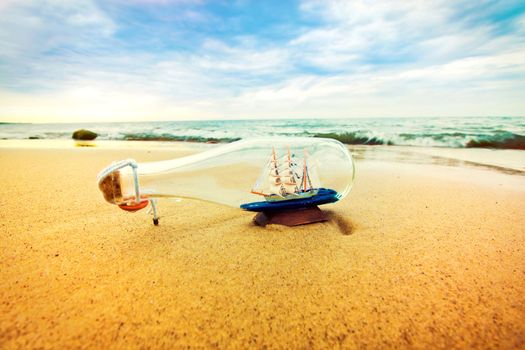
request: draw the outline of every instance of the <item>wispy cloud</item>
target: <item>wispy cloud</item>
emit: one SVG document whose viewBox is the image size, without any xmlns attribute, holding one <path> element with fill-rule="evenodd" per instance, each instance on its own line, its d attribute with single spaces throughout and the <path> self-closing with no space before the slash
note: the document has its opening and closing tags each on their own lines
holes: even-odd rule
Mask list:
<svg viewBox="0 0 525 350">
<path fill-rule="evenodd" d="M 492 1 L 474 5 L 470 2 L 384 1 L 323 1 L 305 0 L 295 7 L 286 2 L 287 16 L 278 13 L 278 6 L 269 11 L 260 3 L 241 2 L 229 4 L 176 0 L 95 1 L 91 0 L 31 0 L 23 2 L 2 2 L 0 9 L 0 110 L 1 120 L 52 121 L 224 118 L 329 117 L 350 117 L 355 116 L 525 114 L 525 6 L 516 1 Z M 267 24 L 253 26 L 252 22 Z"/>
</svg>

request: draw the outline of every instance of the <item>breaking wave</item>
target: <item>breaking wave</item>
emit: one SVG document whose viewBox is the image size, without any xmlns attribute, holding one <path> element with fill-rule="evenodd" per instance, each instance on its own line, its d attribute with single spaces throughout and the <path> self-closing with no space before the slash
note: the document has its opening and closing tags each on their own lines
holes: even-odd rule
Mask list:
<svg viewBox="0 0 525 350">
<path fill-rule="evenodd" d="M 468 148 L 487 148 L 506 149 L 510 149 L 525 150 L 525 136 L 512 133 L 508 132 L 503 133 L 491 136 L 479 138 L 475 140 L 471 140 L 467 142 L 465 146 Z"/>
<path fill-rule="evenodd" d="M 94 123 L 72 124 L 38 124 L 0 123 L 0 139 L 70 139 L 73 131 L 81 128 L 91 130 L 99 134 L 96 140 L 177 141 L 207 143 L 229 143 L 243 138 L 277 136 L 288 137 L 316 137 L 331 138 L 350 145 L 388 145 L 434 147 L 511 149 L 525 150 L 525 118 L 513 117 L 483 117 L 475 118 L 464 117 L 460 118 L 417 118 L 345 119 L 271 120 L 189 121 Z"/>
<path fill-rule="evenodd" d="M 386 141 L 374 136 L 370 137 L 359 134 L 355 132 L 347 132 L 343 133 L 318 133 L 313 135 L 313 137 L 324 138 L 328 138 L 335 139 L 345 144 L 354 145 L 393 145 L 392 141 Z"/>
<path fill-rule="evenodd" d="M 166 133 L 161 134 L 143 133 L 132 133 L 130 134 L 125 134 L 121 137 L 117 138 L 121 140 L 132 141 L 178 141 L 189 142 L 212 143 L 226 143 L 236 141 L 242 138 L 228 137 L 218 138 L 212 137 L 190 136 L 186 136 L 174 135 Z"/>
<path fill-rule="evenodd" d="M 355 132 L 345 132 L 343 133 L 319 133 L 312 136 L 317 137 L 331 138 L 350 145 L 391 145 L 414 146 L 439 147 L 470 148 L 485 148 L 525 150 L 525 136 L 508 132 L 502 132 L 489 135 L 485 134 L 477 135 L 457 132 L 455 133 L 423 134 L 412 134 L 402 133 L 398 135 L 391 135 L 388 137 L 383 137 L 360 134 Z"/>
</svg>

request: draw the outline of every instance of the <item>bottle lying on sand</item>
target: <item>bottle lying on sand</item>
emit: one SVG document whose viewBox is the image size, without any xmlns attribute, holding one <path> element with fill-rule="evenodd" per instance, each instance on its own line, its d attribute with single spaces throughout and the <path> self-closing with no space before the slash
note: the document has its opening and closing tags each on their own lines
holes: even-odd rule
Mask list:
<svg viewBox="0 0 525 350">
<path fill-rule="evenodd" d="M 138 163 L 131 159 L 113 163 L 102 171 L 98 177 L 98 185 L 107 201 L 129 211 L 139 210 L 152 203 L 156 223 L 156 199 L 169 197 L 198 199 L 232 206 L 251 211 L 277 211 L 298 209 L 336 202 L 346 196 L 350 190 L 354 179 L 355 171 L 354 161 L 347 147 L 338 141 L 332 139 L 312 138 L 263 138 L 243 140 L 220 146 L 190 156 L 157 162 Z"/>
</svg>

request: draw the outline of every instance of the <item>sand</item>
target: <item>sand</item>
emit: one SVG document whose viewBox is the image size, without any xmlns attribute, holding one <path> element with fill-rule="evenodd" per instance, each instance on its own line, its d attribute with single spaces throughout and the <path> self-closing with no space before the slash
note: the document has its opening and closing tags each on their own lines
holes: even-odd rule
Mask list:
<svg viewBox="0 0 525 350">
<path fill-rule="evenodd" d="M 350 195 L 338 204 L 325 206 L 331 218 L 330 222 L 291 228 L 272 225 L 262 229 L 251 224 L 252 213 L 196 200 L 161 201 L 161 226 L 155 227 L 144 211 L 130 214 L 104 202 L 94 179 L 99 170 L 114 160 L 133 157 L 140 161 L 167 159 L 187 154 L 187 150 L 152 150 L 144 149 L 0 149 L 2 200 L 0 204 L 0 348 L 209 348 L 331 348 L 335 347 L 386 348 L 525 348 L 525 176 L 503 174 L 487 169 L 358 160 L 358 178 Z"/>
</svg>

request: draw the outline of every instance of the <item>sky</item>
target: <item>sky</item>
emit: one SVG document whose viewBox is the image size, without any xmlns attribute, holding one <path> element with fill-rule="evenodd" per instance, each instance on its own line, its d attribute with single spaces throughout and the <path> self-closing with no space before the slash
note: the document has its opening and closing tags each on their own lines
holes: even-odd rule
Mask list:
<svg viewBox="0 0 525 350">
<path fill-rule="evenodd" d="M 525 1 L 459 0 L 455 1 L 369 0 L 228 1 L 178 0 L 0 0 L 0 122 L 68 122 L 223 119 L 317 118 L 461 116 L 525 116 Z"/>
</svg>

